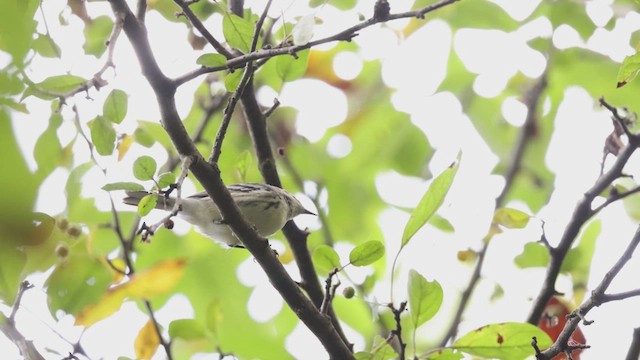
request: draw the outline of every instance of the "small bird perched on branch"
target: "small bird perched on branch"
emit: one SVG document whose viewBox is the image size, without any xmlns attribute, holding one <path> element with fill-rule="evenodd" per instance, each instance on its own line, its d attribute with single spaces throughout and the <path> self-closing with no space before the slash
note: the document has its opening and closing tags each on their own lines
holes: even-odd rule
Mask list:
<svg viewBox="0 0 640 360">
<path fill-rule="evenodd" d="M 286 222 L 301 214 L 316 215 L 303 207 L 299 200 L 285 190 L 271 185 L 254 183 L 241 183 L 226 186 L 246 220 L 255 226 L 259 234 L 264 237 L 272 235 L 283 227 Z M 178 216 L 196 227 L 199 232 L 210 238 L 233 247 L 243 247 L 240 241 L 225 222 L 215 204 L 206 192 L 200 192 L 181 199 Z M 144 191 L 128 191 L 123 201 L 125 204 L 137 206 L 142 198 L 152 193 Z M 176 202 L 176 198 L 159 196 L 155 208 L 167 211 L 172 211 Z"/>
</svg>

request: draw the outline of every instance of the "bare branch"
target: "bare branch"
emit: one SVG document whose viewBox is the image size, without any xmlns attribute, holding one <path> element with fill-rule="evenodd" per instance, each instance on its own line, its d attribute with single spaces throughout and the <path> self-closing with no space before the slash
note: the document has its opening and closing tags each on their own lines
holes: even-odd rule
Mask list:
<svg viewBox="0 0 640 360">
<path fill-rule="evenodd" d="M 547 360 L 562 352 L 571 351 L 573 345 L 568 344 L 570 338 L 580 322 L 584 317 L 592 308 L 597 307 L 608 301 L 617 300 L 640 295 L 640 291 L 636 290 L 630 292 L 624 293 L 624 296 L 616 295 L 609 295 L 605 294 L 612 281 L 631 258 L 636 249 L 640 243 L 640 225 L 634 236 L 621 256 L 606 274 L 596 288 L 592 291 L 591 295 L 582 305 L 572 312 L 565 325 L 554 344 L 549 348 L 537 355 L 537 360 Z"/>
</svg>

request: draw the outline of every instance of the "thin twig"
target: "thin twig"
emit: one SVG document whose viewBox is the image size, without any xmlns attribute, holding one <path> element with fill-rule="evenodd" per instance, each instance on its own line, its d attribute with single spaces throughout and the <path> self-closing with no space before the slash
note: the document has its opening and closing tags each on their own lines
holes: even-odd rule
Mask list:
<svg viewBox="0 0 640 360">
<path fill-rule="evenodd" d="M 303 50 L 322 44 L 338 41 L 349 41 L 356 36 L 358 31 L 376 24 L 382 22 L 405 18 L 423 18 L 428 13 L 461 0 L 444 0 L 434 4 L 430 5 L 414 11 L 410 11 L 396 14 L 391 14 L 384 20 L 371 18 L 328 37 L 317 40 L 301 45 L 295 45 L 277 48 L 263 49 L 251 52 L 245 55 L 230 58 L 224 66 L 207 68 L 205 67 L 197 69 L 174 79 L 174 84 L 179 85 L 189 81 L 207 73 L 224 70 L 235 69 L 245 66 L 245 64 L 251 61 L 283 55 L 291 55 Z"/>
<path fill-rule="evenodd" d="M 148 237 L 152 235 L 162 226 L 166 224 L 181 211 L 182 197 L 182 185 L 188 174 L 189 169 L 193 160 L 190 156 L 182 158 L 181 173 L 177 179 L 175 184 L 171 187 L 171 190 L 176 189 L 176 196 L 174 199 L 174 205 L 167 215 L 152 225 L 143 224 L 142 228 L 138 231 L 142 236 L 144 242 Z M 167 194 L 164 196 L 168 196 L 168 192 Z"/>
<path fill-rule="evenodd" d="M 330 272 L 325 281 L 325 296 L 322 303 L 320 307 L 320 312 L 326 315 L 331 307 L 331 303 L 334 297 L 336 289 L 340 285 L 340 281 L 333 285 L 332 284 L 332 280 L 334 276 L 338 273 L 339 269 L 336 268 Z"/>
<path fill-rule="evenodd" d="M 215 38 L 207 29 L 197 16 L 193 12 L 189 7 L 190 3 L 183 0 L 173 0 L 182 9 L 182 13 L 187 17 L 192 24 L 200 33 L 214 48 L 218 53 L 224 55 L 227 59 L 231 59 L 235 56 L 219 42 Z"/>
<path fill-rule="evenodd" d="M 537 324 L 549 299 L 556 293 L 555 287 L 555 283 L 560 271 L 563 262 L 574 241 L 583 225 L 595 214 L 592 208 L 593 200 L 612 184 L 615 180 L 623 176 L 622 172 L 632 154 L 637 150 L 640 145 L 640 141 L 634 137 L 629 137 L 629 144 L 622 149 L 610 169 L 599 177 L 595 183 L 583 196 L 578 202 L 575 207 L 571 218 L 565 229 L 563 234 L 558 244 L 551 253 L 544 282 L 536 299 L 534 300 L 532 308 L 527 321 L 532 324 Z"/>
<path fill-rule="evenodd" d="M 612 267 L 604 276 L 602 280 L 592 292 L 590 297 L 567 317 L 567 322 L 553 345 L 536 356 L 538 360 L 546 360 L 551 359 L 556 355 L 566 350 L 571 348 L 572 345 L 568 345 L 569 339 L 581 321 L 592 308 L 597 307 L 608 301 L 618 300 L 617 296 L 604 294 L 613 280 L 632 257 L 636 249 L 640 243 L 640 227 L 639 225 L 634 236 L 623 253 Z M 640 295 L 637 290 L 626 293 L 624 297 L 619 297 L 621 299 Z"/>
<path fill-rule="evenodd" d="M 392 335 L 398 340 L 400 353 L 399 354 L 399 360 L 405 360 L 406 344 L 402 339 L 402 335 L 401 316 L 406 308 L 407 302 L 403 300 L 397 310 L 392 303 L 388 304 L 389 309 L 391 310 L 393 314 L 396 327 L 395 329 L 391 331 L 390 335 Z"/>
<path fill-rule="evenodd" d="M 241 78 L 239 86 L 231 97 L 224 111 L 224 115 L 219 129 L 216 135 L 213 148 L 208 162 L 211 164 L 217 163 L 221 154 L 222 144 L 228 128 L 234 110 L 253 74 L 253 66 L 252 62 L 247 62 L 242 78 Z M 255 25 L 250 51 L 255 51 L 258 41 L 261 29 L 272 2 L 272 0 L 269 0 L 266 5 L 264 10 L 259 19 Z"/>
<path fill-rule="evenodd" d="M 526 149 L 532 141 L 534 133 L 534 129 L 537 125 L 537 117 L 540 99 L 543 92 L 547 85 L 546 76 L 546 72 L 538 79 L 525 95 L 524 100 L 528 110 L 527 117 L 520 131 L 518 138 L 515 143 L 513 154 L 509 162 L 509 165 L 505 174 L 505 184 L 495 201 L 495 209 L 503 206 L 507 196 L 511 190 L 516 176 L 519 173 Z M 444 347 L 450 340 L 455 338 L 458 326 L 468 305 L 474 290 L 480 280 L 485 258 L 492 238 L 488 236 L 483 239 L 482 249 L 478 253 L 478 257 L 474 269 L 467 285 L 461 296 L 452 320 L 445 335 L 439 343 L 439 347 Z"/>
</svg>

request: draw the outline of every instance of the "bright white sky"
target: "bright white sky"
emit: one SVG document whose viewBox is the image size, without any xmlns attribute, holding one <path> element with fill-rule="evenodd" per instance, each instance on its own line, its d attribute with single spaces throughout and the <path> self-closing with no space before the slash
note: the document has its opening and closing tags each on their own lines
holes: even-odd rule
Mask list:
<svg viewBox="0 0 640 360">
<path fill-rule="evenodd" d="M 407 23 L 403 20 L 365 30 L 354 40 L 362 47 L 358 53 L 341 55 L 334 64 L 337 74 L 348 80 L 358 75 L 363 60 L 382 59 L 384 82 L 396 90 L 392 100 L 398 111 L 407 112 L 437 150 L 429 169 L 439 174 L 462 149 L 462 165 L 447 202 L 440 212 L 457 228 L 453 236 L 428 227 L 420 231 L 401 257 L 401 276 L 397 279 L 396 298 L 403 298 L 407 272 L 411 267 L 430 279 L 437 279 L 445 289 L 445 309 L 421 329 L 422 336 L 439 338 L 438 330 L 449 322 L 446 307 L 456 302 L 458 292 L 465 287 L 471 268 L 456 261 L 456 252 L 470 247 L 477 250 L 490 222 L 494 199 L 503 184 L 502 177 L 490 175 L 498 160 L 478 135 L 454 94 L 436 92 L 445 74 L 449 49 L 453 48 L 471 71 L 478 74 L 474 86 L 477 96 L 492 97 L 500 93 L 509 78 L 519 71 L 533 79 L 542 73 L 546 64 L 543 56 L 528 47 L 525 42 L 533 38 L 552 36 L 557 48 L 588 47 L 607 54 L 617 62 L 634 51 L 629 45 L 629 34 L 640 25 L 637 13 L 629 13 L 610 31 L 600 27 L 585 45 L 572 28 L 563 27 L 553 32 L 549 21 L 544 18 L 531 19 L 514 32 L 463 29 L 454 34 L 445 22 L 433 20 L 404 40 L 395 31 Z M 579 196 L 595 182 L 601 158 L 601 145 L 611 128 L 607 113 L 593 110 L 594 100 L 581 88 L 570 88 L 555 120 L 556 129 L 547 158 L 548 167 L 557 174 L 556 189 L 550 203 L 541 212 L 550 241 L 558 239 Z M 486 279 L 480 283 L 461 329 L 462 333 L 490 322 L 523 321 L 544 274 L 543 270 L 517 270 L 510 259 L 521 252 L 524 243 L 539 238 L 539 221 L 532 221 L 528 228 L 497 237 L 491 247 L 484 272 Z M 318 141 L 327 129 L 346 120 L 348 103 L 343 93 L 318 80 L 299 80 L 286 85 L 279 95 L 268 89 L 260 89 L 259 99 L 269 105 L 276 95 L 282 104 L 299 109 L 296 126 L 310 141 Z M 62 60 L 36 59 L 28 75 L 37 82 L 54 73 L 70 73 L 90 77 L 102 66 L 102 60 L 82 56 L 81 22 L 66 10 L 62 1 L 42 2 L 51 34 L 64 51 Z M 597 322 L 583 331 L 593 348 L 582 355 L 581 359 L 623 359 L 634 327 L 640 326 L 640 298 L 603 306 L 587 316 Z M 120 355 L 133 356 L 133 338 L 147 319 L 133 304 L 126 304 L 120 313 L 91 327 L 83 336 L 83 344 L 93 358 L 115 358 Z M 69 315 L 55 322 L 46 310 L 45 275 L 32 278 L 37 288 L 26 293 L 16 322 L 28 337 L 47 340 L 46 346 L 66 355 L 70 347 L 53 335 L 52 328 L 74 342 L 80 334 Z M 129 95 L 129 118 L 151 120 L 159 118 L 153 94 L 141 75 L 129 42 L 123 34 L 116 49 L 117 74 L 106 72 L 111 86 L 125 90 Z M 171 77 L 195 68 L 196 53 L 184 41 L 184 25 L 168 23 L 153 11 L 147 17 L 152 46 L 163 70 Z M 597 284 L 636 230 L 620 204 L 614 204 L 601 215 L 603 226 L 592 268 L 591 285 Z M 248 260 L 237 270 L 241 283 L 256 288 L 247 309 L 257 321 L 268 321 L 279 312 L 283 304 L 256 263 Z M 382 198 L 395 206 L 413 207 L 429 183 L 390 172 L 378 176 L 376 184 Z M 37 168 L 29 151 L 47 124 L 49 105 L 33 99 L 27 100 L 31 115 L 14 115 L 14 128 L 32 168 Z M 123 162 L 100 157 L 101 164 L 110 170 L 107 180 L 96 170 L 86 183 L 85 194 L 96 197 L 99 206 L 109 206 L 99 188 L 106 182 L 126 180 L 135 156 L 128 156 Z M 358 10 L 344 14 L 327 5 L 314 11 L 325 22 L 314 30 L 317 37 L 327 35 L 357 21 L 357 13 L 371 15 L 370 2 L 361 1 Z M 39 196 L 37 210 L 53 214 L 63 211 L 64 198 L 60 190 L 68 172 L 59 169 L 48 179 Z M 395 253 L 408 214 L 390 207 L 379 216 L 389 254 Z M 325 353 L 301 324 L 288 339 L 289 349 L 299 359 L 314 359 L 313 354 Z M 194 315 L 186 298 L 178 294 L 157 314 L 161 323 Z M 270 14 L 291 19 L 312 13 L 301 2 L 275 1 Z M 95 116 L 108 90 L 91 94 L 97 101 L 84 100 L 80 95 L 74 99 L 83 122 Z M 540 1 L 496 1 L 518 20 L 526 19 Z M 609 0 L 595 0 L 588 3 L 589 14 L 596 25 L 603 26 L 612 16 Z M 517 126 L 523 124 L 527 109 L 515 97 L 505 102 L 503 112 L 506 120 Z M 633 289 L 640 264 L 632 261 L 612 286 L 619 291 Z M 328 151 L 338 159 L 347 155 L 352 145 L 346 136 L 336 136 L 329 143 Z M 185 85 L 178 94 L 181 115 L 189 110 L 197 80 Z M 74 136 L 74 126 L 66 121 L 58 132 L 63 145 Z M 111 13 L 106 3 L 89 3 L 90 16 Z M 0 349 L 9 349 L 5 359 L 19 358 L 16 348 L 1 336 Z M 487 300 L 498 284 L 505 289 L 505 298 L 494 303 Z M 77 164 L 88 160 L 84 143 L 76 142 Z M 388 301 L 389 285 L 384 282 L 376 292 L 377 301 Z M 393 1 L 393 11 L 410 8 L 413 0 Z M 148 152 L 160 162 L 165 158 L 161 148 L 157 145 Z M 214 16 L 205 23 L 211 30 L 219 29 L 220 18 Z M 320 108 L 313 94 L 319 94 L 334 106 Z M 337 243 L 337 250 L 346 258 L 352 245 Z M 55 20 L 61 11 L 71 25 L 62 28 Z M 366 270 L 350 269 L 349 274 L 356 280 L 367 274 Z M 350 332 L 349 336 L 361 350 L 365 340 Z M 314 219 L 301 219 L 303 227 L 318 228 Z M 251 1 L 255 13 L 262 11 L 265 1 Z M 570 293 L 569 279 L 560 279 L 560 289 Z M 179 222 L 175 231 L 186 231 L 188 226 Z M 527 211 L 526 205 L 512 202 L 511 206 Z M 629 168 L 640 169 L 637 156 Z M 39 32 L 45 31 L 38 12 Z M 214 356 L 202 356 L 197 359 L 218 359 Z M 165 354 L 160 350 L 155 358 L 162 359 Z M 581 136 L 575 137 L 575 128 L 580 128 Z"/>
</svg>

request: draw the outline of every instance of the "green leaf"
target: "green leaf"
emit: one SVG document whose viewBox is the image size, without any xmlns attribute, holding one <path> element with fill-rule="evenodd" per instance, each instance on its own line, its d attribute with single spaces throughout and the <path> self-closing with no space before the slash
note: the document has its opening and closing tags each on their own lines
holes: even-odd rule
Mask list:
<svg viewBox="0 0 640 360">
<path fill-rule="evenodd" d="M 225 56 L 217 53 L 212 53 L 208 54 L 205 54 L 200 56 L 196 61 L 197 64 L 207 67 L 215 67 L 222 66 L 226 65 L 227 60 Z"/>
<path fill-rule="evenodd" d="M 151 212 L 155 207 L 157 203 L 158 199 L 158 195 L 156 194 L 151 194 L 144 196 L 140 201 L 138 205 L 138 215 L 142 217 L 143 216 L 145 216 Z"/>
<path fill-rule="evenodd" d="M 441 231 L 447 233 L 451 233 L 455 232 L 455 230 L 452 224 L 446 219 L 439 215 L 440 214 L 435 213 L 430 219 L 428 223 Z"/>
<path fill-rule="evenodd" d="M 543 244 L 536 242 L 530 242 L 525 244 L 523 252 L 519 255 L 515 257 L 514 261 L 517 266 L 521 268 L 542 267 L 546 267 L 549 261 L 549 253 L 547 248 Z"/>
<path fill-rule="evenodd" d="M 306 49 L 297 53 L 297 58 L 291 55 L 287 55 L 279 56 L 275 59 L 276 63 L 276 70 L 279 77 L 284 81 L 291 81 L 297 79 L 301 77 L 305 74 L 307 68 L 308 62 L 309 49 Z"/>
<path fill-rule="evenodd" d="M 61 51 L 58 45 L 53 41 L 49 35 L 43 34 L 38 34 L 37 38 L 34 40 L 33 47 L 40 55 L 44 57 L 55 58 L 60 56 Z"/>
<path fill-rule="evenodd" d="M 143 191 L 144 187 L 141 185 L 137 183 L 131 182 L 116 182 L 114 183 L 110 183 L 103 186 L 102 189 L 106 191 L 114 191 L 118 190 L 135 191 Z"/>
<path fill-rule="evenodd" d="M 48 127 L 39 137 L 34 147 L 34 158 L 38 166 L 38 170 L 37 173 L 40 178 L 44 178 L 49 175 L 52 171 L 60 165 L 62 161 L 62 147 L 57 135 L 57 131 L 62 121 L 62 117 L 60 113 L 53 113 L 50 118 Z"/>
<path fill-rule="evenodd" d="M 308 43 L 312 38 L 315 24 L 315 14 L 310 14 L 302 17 L 296 24 L 291 33 L 294 45 L 304 45 Z"/>
<path fill-rule="evenodd" d="M 156 162 L 152 157 L 148 156 L 142 156 L 134 161 L 133 168 L 133 173 L 135 177 L 139 180 L 144 181 L 153 179 L 156 171 L 157 166 Z"/>
<path fill-rule="evenodd" d="M 73 90 L 78 89 L 86 83 L 85 79 L 81 77 L 72 75 L 59 75 L 55 76 L 52 76 L 37 84 L 36 83 L 36 88 L 42 91 L 55 95 L 65 95 Z"/>
<path fill-rule="evenodd" d="M 152 146 L 155 142 L 155 140 L 151 134 L 145 129 L 141 127 L 139 127 L 134 131 L 133 136 L 136 142 L 143 146 L 148 148 Z"/>
<path fill-rule="evenodd" d="M 233 72 L 228 74 L 225 78 L 225 87 L 227 91 L 231 92 L 235 92 L 239 85 L 243 74 L 245 70 L 237 70 Z"/>
<path fill-rule="evenodd" d="M 336 268 L 340 269 L 341 267 L 340 263 L 339 256 L 335 250 L 331 247 L 327 245 L 323 244 L 315 249 L 312 256 L 314 264 L 317 268 L 319 272 L 327 274 Z"/>
<path fill-rule="evenodd" d="M 127 94 L 123 91 L 118 89 L 114 89 L 108 96 L 103 106 L 103 116 L 112 122 L 118 124 L 122 122 L 127 112 L 128 102 Z"/>
<path fill-rule="evenodd" d="M 254 29 L 254 24 L 250 21 L 244 18 L 242 18 L 232 13 L 227 12 L 224 16 L 223 21 L 223 32 L 225 39 L 230 46 L 238 49 L 245 53 L 250 51 Z M 257 49 L 262 47 L 260 38 L 257 45 Z"/>
<path fill-rule="evenodd" d="M 493 223 L 499 225 L 503 226 L 510 229 L 520 229 L 526 227 L 531 216 L 519 210 L 508 208 L 500 208 L 495 211 L 493 219 Z"/>
<path fill-rule="evenodd" d="M 511 322 L 509 323 L 491 324 L 471 331 L 453 343 L 451 347 L 472 355 L 503 360 L 523 360 L 528 357 L 534 356 L 535 352 L 531 345 L 532 338 L 536 336 L 539 348 L 544 349 L 550 347 L 552 342 L 549 336 L 543 331 L 532 324 Z"/>
<path fill-rule="evenodd" d="M 437 177 L 433 181 L 415 209 L 414 209 L 408 222 L 405 227 L 402 238 L 401 248 L 405 246 L 420 228 L 433 216 L 444 201 L 445 197 L 449 190 L 459 167 L 459 162 L 451 165 Z"/>
<path fill-rule="evenodd" d="M 411 313 L 411 318 L 416 329 L 417 328 L 433 317 L 441 307 L 443 299 L 443 289 L 437 281 L 429 282 L 421 275 L 416 271 L 412 269 L 409 274 L 408 291 L 409 308 Z"/>
<path fill-rule="evenodd" d="M 112 154 L 115 146 L 116 137 L 116 133 L 111 122 L 102 116 L 98 116 L 88 123 L 91 134 L 91 138 L 96 150 L 100 155 L 107 156 Z"/>
<path fill-rule="evenodd" d="M 16 247 L 14 244 L 3 239 L 0 243 L 0 298 L 4 304 L 11 305 L 14 303 L 22 278 L 22 271 L 25 266 L 27 258 L 24 252 Z"/>
<path fill-rule="evenodd" d="M 99 57 L 104 53 L 107 48 L 107 42 L 109 39 L 113 26 L 113 21 L 109 16 L 103 15 L 92 20 L 90 24 L 86 25 L 84 29 L 85 42 L 83 47 L 86 54 L 90 54 Z"/>
<path fill-rule="evenodd" d="M 174 174 L 169 172 L 166 172 L 159 175 L 158 184 L 159 188 L 161 189 L 166 187 L 172 184 L 175 184 L 176 180 L 176 178 Z"/>
<path fill-rule="evenodd" d="M 179 319 L 172 321 L 169 325 L 169 335 L 172 340 L 177 338 L 181 338 L 187 340 L 202 339 L 206 337 L 205 327 L 198 321 L 194 319 Z"/>
<path fill-rule="evenodd" d="M 617 88 L 621 87 L 625 85 L 634 79 L 640 70 L 640 52 L 636 52 L 636 54 L 629 56 L 625 57 L 617 75 Z"/>
<path fill-rule="evenodd" d="M 59 318 L 57 311 L 61 310 L 68 314 L 75 314 L 81 310 L 86 306 L 97 302 L 100 298 L 107 290 L 111 281 L 111 273 L 102 262 L 89 256 L 88 254 L 78 251 L 72 251 L 70 255 L 66 258 L 64 262 L 60 262 L 47 280 L 47 291 L 49 307 L 51 313 L 54 318 Z"/>
<path fill-rule="evenodd" d="M 355 247 L 350 253 L 349 256 L 350 263 L 355 266 L 365 266 L 371 264 L 379 259 L 384 255 L 385 251 L 384 245 L 380 241 L 372 240 L 373 241 L 368 241 Z"/>
</svg>

